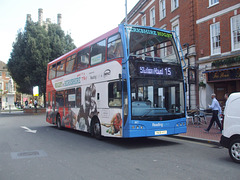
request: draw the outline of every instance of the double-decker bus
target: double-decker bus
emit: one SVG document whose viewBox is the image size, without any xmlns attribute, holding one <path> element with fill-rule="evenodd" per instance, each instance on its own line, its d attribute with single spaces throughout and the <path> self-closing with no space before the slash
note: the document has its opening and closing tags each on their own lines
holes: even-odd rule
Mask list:
<svg viewBox="0 0 240 180">
<path fill-rule="evenodd" d="M 97 138 L 104 136 L 128 138 L 170 135 L 182 133 L 186 133 L 186 115 L 185 90 L 183 74 L 179 51 L 180 47 L 176 46 L 175 39 L 172 31 L 163 30 L 150 27 L 126 25 L 120 24 L 118 27 L 88 43 L 48 63 L 46 89 L 46 102 L 47 106 L 46 121 L 52 124 L 56 124 L 59 129 L 63 127 L 70 128 L 90 133 Z"/>
</svg>

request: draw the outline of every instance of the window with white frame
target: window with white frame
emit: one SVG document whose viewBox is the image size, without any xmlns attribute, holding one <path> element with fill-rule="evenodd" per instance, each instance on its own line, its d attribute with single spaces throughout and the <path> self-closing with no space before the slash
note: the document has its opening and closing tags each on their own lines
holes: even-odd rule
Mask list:
<svg viewBox="0 0 240 180">
<path fill-rule="evenodd" d="M 5 86 L 5 90 L 8 90 L 8 83 L 6 81 Z"/>
<path fill-rule="evenodd" d="M 179 51 L 180 49 L 180 31 L 179 24 L 179 20 L 177 20 L 173 22 L 172 25 L 172 30 L 176 33 L 173 33 L 176 40 L 176 45 Z"/>
<path fill-rule="evenodd" d="M 219 0 L 209 0 L 209 6 L 211 6 L 215 5 L 219 3 Z"/>
<path fill-rule="evenodd" d="M 142 22 L 142 26 L 146 26 L 146 15 L 145 15 L 141 18 Z"/>
<path fill-rule="evenodd" d="M 210 33 L 211 49 L 211 55 L 217 54 L 221 53 L 220 38 L 220 24 L 219 22 L 211 25 L 210 26 Z"/>
<path fill-rule="evenodd" d="M 160 20 L 166 17 L 166 7 L 165 0 L 161 0 L 159 1 L 159 5 L 160 9 L 159 7 L 160 13 L 159 11 L 160 16 Z"/>
<path fill-rule="evenodd" d="M 173 11 L 179 7 L 179 0 L 171 0 L 171 11 Z"/>
<path fill-rule="evenodd" d="M 166 47 L 167 47 L 167 43 L 161 43 L 160 46 L 160 54 L 161 56 L 159 57 L 166 57 L 167 55 L 167 48 L 163 48 Z M 166 30 L 166 27 L 162 28 L 162 29 Z"/>
<path fill-rule="evenodd" d="M 240 15 L 238 15 L 231 18 L 231 40 L 232 50 L 240 50 Z"/>
<path fill-rule="evenodd" d="M 150 9 L 150 26 L 154 26 L 155 24 L 155 7 L 154 7 Z"/>
</svg>

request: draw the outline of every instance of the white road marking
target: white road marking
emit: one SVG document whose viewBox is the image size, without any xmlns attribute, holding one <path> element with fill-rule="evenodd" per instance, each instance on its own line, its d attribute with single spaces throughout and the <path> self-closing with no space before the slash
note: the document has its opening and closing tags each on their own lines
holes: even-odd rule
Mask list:
<svg viewBox="0 0 240 180">
<path fill-rule="evenodd" d="M 19 126 L 24 129 L 25 129 L 25 132 L 36 133 L 38 131 L 36 130 L 32 130 L 25 126 Z"/>
</svg>

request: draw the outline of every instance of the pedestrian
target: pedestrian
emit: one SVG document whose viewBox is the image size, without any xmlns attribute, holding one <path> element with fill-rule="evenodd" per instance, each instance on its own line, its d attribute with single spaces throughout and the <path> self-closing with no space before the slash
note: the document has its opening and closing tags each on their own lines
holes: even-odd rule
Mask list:
<svg viewBox="0 0 240 180">
<path fill-rule="evenodd" d="M 227 100 L 229 96 L 229 94 L 227 93 L 225 93 L 224 97 L 226 101 L 227 101 Z"/>
<path fill-rule="evenodd" d="M 37 99 L 35 99 L 34 102 L 35 111 L 37 114 L 37 106 L 38 102 L 37 104 Z"/>
<path fill-rule="evenodd" d="M 211 96 L 212 100 L 212 104 L 208 106 L 210 107 L 208 108 L 211 108 L 213 113 L 212 112 L 212 117 L 209 125 L 207 129 L 204 129 L 205 132 L 209 132 L 209 131 L 211 128 L 214 122 L 215 121 L 220 129 L 221 132 L 222 130 L 222 128 L 218 115 L 221 115 L 222 113 L 221 108 L 219 104 L 219 103 L 216 98 L 216 94 L 212 94 Z"/>
</svg>

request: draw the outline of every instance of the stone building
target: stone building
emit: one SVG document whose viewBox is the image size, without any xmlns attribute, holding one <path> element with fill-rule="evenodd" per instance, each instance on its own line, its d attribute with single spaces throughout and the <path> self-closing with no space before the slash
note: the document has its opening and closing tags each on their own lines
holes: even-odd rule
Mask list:
<svg viewBox="0 0 240 180">
<path fill-rule="evenodd" d="M 15 92 L 15 87 L 12 79 L 7 70 L 7 67 L 5 63 L 1 61 L 0 62 L 0 109 L 8 109 L 9 107 L 9 105 L 13 105 L 13 103 L 10 104 L 9 102 L 10 94 L 11 94 L 12 101 L 15 102 L 16 100 Z"/>
<path fill-rule="evenodd" d="M 46 21 L 43 20 L 43 10 L 44 9 L 40 8 L 38 10 L 38 22 L 40 26 L 41 26 L 45 25 L 47 29 L 48 24 L 52 23 L 51 22 L 51 19 L 50 18 L 46 18 Z M 61 14 L 57 14 L 57 23 L 60 27 L 62 23 L 62 16 Z M 27 14 L 27 21 L 31 21 L 32 20 L 31 18 L 31 14 Z"/>
</svg>

